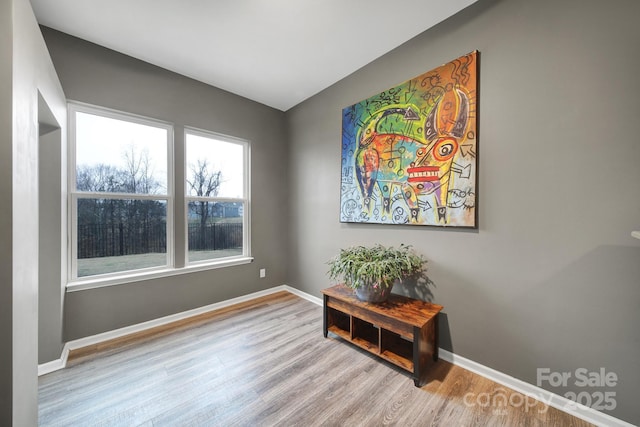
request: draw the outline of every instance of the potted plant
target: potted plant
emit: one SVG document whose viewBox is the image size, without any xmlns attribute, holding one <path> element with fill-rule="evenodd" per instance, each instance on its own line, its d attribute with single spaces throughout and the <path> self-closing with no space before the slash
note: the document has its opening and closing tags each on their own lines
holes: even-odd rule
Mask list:
<svg viewBox="0 0 640 427">
<path fill-rule="evenodd" d="M 358 299 L 370 302 L 381 302 L 387 299 L 395 282 L 420 273 L 424 270 L 426 260 L 412 250 L 411 246 L 401 244 L 399 248 L 388 247 L 378 244 L 372 247 L 356 246 L 340 250 L 340 254 L 328 261 L 329 269 L 327 274 L 333 281 L 340 281 L 354 290 Z"/>
</svg>

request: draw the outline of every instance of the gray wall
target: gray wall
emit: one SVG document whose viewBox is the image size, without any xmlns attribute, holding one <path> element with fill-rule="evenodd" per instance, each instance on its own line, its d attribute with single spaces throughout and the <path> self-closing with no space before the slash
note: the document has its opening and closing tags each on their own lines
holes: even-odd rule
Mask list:
<svg viewBox="0 0 640 427">
<path fill-rule="evenodd" d="M 13 352 L 12 338 L 13 334 L 13 318 L 12 243 L 12 207 L 10 203 L 1 203 L 0 208 L 0 342 L 4 343 L 0 348 L 0 424 L 11 425 L 13 386 L 12 378 Z M 0 1 L 0 193 L 6 200 L 10 200 L 12 192 L 12 116 L 12 92 L 13 32 L 12 1 Z"/>
<path fill-rule="evenodd" d="M 602 367 L 619 375 L 617 388 L 594 389 L 571 387 L 576 391 L 616 391 L 617 408 L 610 414 L 640 424 L 640 333 L 640 242 L 629 235 L 640 227 L 640 140 L 638 136 L 640 47 L 639 1 L 553 0 L 482 0 L 287 112 L 290 139 L 291 249 L 289 284 L 314 295 L 328 285 L 325 262 L 342 247 L 354 244 L 411 244 L 428 258 L 434 300 L 446 307 L 441 329 L 443 348 L 535 385 L 537 368 L 573 372 L 582 367 L 595 371 Z M 339 223 L 341 109 L 476 49 L 480 50 L 479 175 L 479 229 L 475 231 Z M 566 389 L 542 386 L 561 395 Z"/>
<path fill-rule="evenodd" d="M 62 306 L 64 294 L 63 265 L 66 261 L 66 236 L 63 236 L 66 220 L 62 210 L 67 207 L 63 198 L 66 194 L 62 180 L 62 155 L 67 153 L 62 140 L 62 132 L 54 127 L 60 124 L 43 119 L 43 114 L 39 114 L 39 216 L 39 260 L 38 313 L 38 362 L 43 363 L 60 358 L 63 347 L 62 332 Z M 39 99 L 40 110 L 47 110 L 44 100 Z"/>
<path fill-rule="evenodd" d="M 66 123 L 66 110 L 65 99 L 30 6 L 28 0 L 9 0 L 0 3 L 0 191 L 5 201 L 0 209 L 0 342 L 0 425 L 29 426 L 37 424 L 38 302 L 38 96 L 48 105 L 52 115 L 59 123 Z M 60 132 L 62 138 L 66 137 L 64 126 Z"/>
<path fill-rule="evenodd" d="M 284 113 L 118 53 L 44 27 L 44 37 L 68 99 L 79 101 L 142 115 L 174 123 L 177 177 L 184 176 L 182 151 L 184 146 L 183 127 L 190 126 L 251 140 L 251 188 L 251 245 L 255 262 L 249 264 L 95 289 L 67 293 L 64 302 L 64 337 L 67 341 L 150 320 L 265 289 L 285 283 L 288 237 L 287 210 L 287 152 Z M 176 202 L 176 231 L 184 228 L 184 208 Z M 183 252 L 177 251 L 177 265 L 184 265 Z M 176 232 L 177 245 L 184 247 L 184 237 Z M 259 268 L 267 268 L 267 278 L 259 279 Z M 183 196 L 184 189 L 179 186 L 176 191 L 177 201 Z"/>
</svg>

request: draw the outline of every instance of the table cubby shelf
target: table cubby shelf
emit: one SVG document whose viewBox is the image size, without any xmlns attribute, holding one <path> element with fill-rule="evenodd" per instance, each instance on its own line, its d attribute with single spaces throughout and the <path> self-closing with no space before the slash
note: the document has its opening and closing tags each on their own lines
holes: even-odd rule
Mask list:
<svg viewBox="0 0 640 427">
<path fill-rule="evenodd" d="M 324 298 L 323 334 L 326 338 L 329 332 L 348 342 L 373 354 L 409 372 L 414 380 L 416 386 L 421 386 L 424 382 L 428 365 L 438 359 L 437 330 L 437 317 L 443 306 L 392 294 L 387 302 L 374 304 L 359 301 L 349 288 L 339 285 L 322 291 Z"/>
</svg>

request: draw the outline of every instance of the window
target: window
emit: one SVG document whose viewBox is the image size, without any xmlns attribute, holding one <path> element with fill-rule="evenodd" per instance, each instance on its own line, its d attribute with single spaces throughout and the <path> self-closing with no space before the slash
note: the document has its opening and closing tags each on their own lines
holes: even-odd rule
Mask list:
<svg viewBox="0 0 640 427">
<path fill-rule="evenodd" d="M 249 147 L 246 141 L 192 129 L 185 129 L 186 163 L 185 173 L 186 185 L 187 262 L 191 264 L 209 261 L 222 258 L 245 257 L 249 255 L 248 222 L 248 173 Z"/>
<path fill-rule="evenodd" d="M 70 167 L 71 221 L 71 279 L 100 275 L 111 275 L 133 270 L 165 268 L 169 265 L 172 246 L 172 190 L 171 179 L 172 127 L 165 123 L 77 104 L 70 104 L 71 152 Z"/>
<path fill-rule="evenodd" d="M 205 131 L 188 128 L 184 132 L 185 162 L 176 166 L 173 139 L 174 127 L 169 123 L 78 103 L 69 103 L 70 135 L 69 143 L 70 243 L 70 287 L 79 289 L 131 281 L 136 279 L 177 274 L 185 270 L 214 268 L 250 262 L 249 213 L 249 142 Z M 174 188 L 185 188 L 184 197 L 175 201 Z M 179 217 L 179 224 L 185 224 L 184 231 L 175 228 L 174 213 Z M 185 238 L 174 239 L 174 233 L 183 233 Z M 185 254 L 183 266 L 181 257 L 174 258 L 174 254 Z M 184 181 L 176 182 L 176 176 L 184 177 Z"/>
</svg>

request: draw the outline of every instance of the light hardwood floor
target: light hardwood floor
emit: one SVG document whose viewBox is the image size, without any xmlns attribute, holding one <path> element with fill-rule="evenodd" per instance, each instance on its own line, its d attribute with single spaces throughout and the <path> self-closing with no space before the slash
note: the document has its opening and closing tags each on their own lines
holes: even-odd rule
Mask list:
<svg viewBox="0 0 640 427">
<path fill-rule="evenodd" d="M 408 375 L 334 337 L 325 339 L 322 334 L 322 308 L 288 293 L 283 292 L 152 331 L 102 344 L 73 354 L 68 368 L 39 377 L 39 425 L 44 426 L 371 426 L 386 425 L 409 426 L 586 426 L 590 424 L 525 397 L 489 380 L 443 361 L 435 363 L 426 386 L 417 389 Z"/>
</svg>

